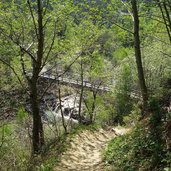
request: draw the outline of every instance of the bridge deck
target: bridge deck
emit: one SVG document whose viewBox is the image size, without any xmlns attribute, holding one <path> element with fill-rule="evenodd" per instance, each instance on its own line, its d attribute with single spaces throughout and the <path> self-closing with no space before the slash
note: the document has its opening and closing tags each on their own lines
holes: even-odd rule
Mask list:
<svg viewBox="0 0 171 171">
<path fill-rule="evenodd" d="M 54 81 L 58 81 L 62 83 L 62 84 L 66 84 L 76 87 L 81 87 L 82 85 L 81 81 L 80 80 L 76 80 L 64 77 L 58 77 L 51 75 L 43 73 L 44 74 L 40 75 L 40 77 L 46 79 Z M 98 90 L 104 92 L 112 92 L 112 90 L 107 86 L 100 85 L 102 86 L 92 84 L 87 81 L 84 80 L 83 82 L 83 86 L 91 90 Z M 132 98 L 137 99 L 142 99 L 142 98 L 139 92 L 138 93 L 136 92 L 131 92 L 130 95 Z"/>
<path fill-rule="evenodd" d="M 75 86 L 81 87 L 82 85 L 81 81 L 80 80 L 76 80 L 64 77 L 56 77 L 52 75 L 44 74 L 43 74 L 39 77 L 46 79 L 56 81 L 58 81 L 65 84 L 69 84 Z M 106 86 L 92 85 L 94 84 L 89 83 L 89 82 L 84 80 L 83 82 L 83 86 L 90 89 L 94 90 L 94 89 L 98 90 L 97 89 L 101 91 L 109 92 L 110 90 L 110 88 Z"/>
</svg>

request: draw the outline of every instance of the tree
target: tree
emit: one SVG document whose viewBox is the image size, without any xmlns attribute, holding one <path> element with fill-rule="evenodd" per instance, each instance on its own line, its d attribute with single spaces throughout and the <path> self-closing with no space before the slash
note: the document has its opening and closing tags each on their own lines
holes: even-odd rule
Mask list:
<svg viewBox="0 0 171 171">
<path fill-rule="evenodd" d="M 134 43 L 135 55 L 137 67 L 139 82 L 141 90 L 143 101 L 143 108 L 144 110 L 147 104 L 148 96 L 147 89 L 145 81 L 144 73 L 142 64 L 141 51 L 140 44 L 139 27 L 139 19 L 137 5 L 137 1 L 135 0 L 131 0 L 133 14 L 134 24 Z M 144 112 L 142 111 L 143 113 L 141 114 L 144 114 Z"/>
<path fill-rule="evenodd" d="M 30 102 L 31 106 L 31 110 L 33 118 L 32 141 L 32 146 L 33 154 L 37 154 L 41 152 L 44 144 L 45 144 L 44 137 L 42 121 L 40 110 L 40 101 L 45 93 L 41 94 L 38 88 L 38 84 L 42 69 L 51 61 L 55 59 L 61 51 L 64 51 L 64 48 L 56 48 L 60 40 L 64 39 L 64 35 L 67 29 L 63 27 L 67 20 L 71 9 L 72 5 L 66 11 L 65 6 L 67 4 L 62 4 L 57 1 L 48 1 L 38 0 L 34 1 L 28 0 L 26 2 L 12 1 L 11 3 L 7 2 L 0 3 L 3 8 L 1 10 L 1 38 L 6 39 L 16 47 L 18 53 L 15 57 L 21 65 L 22 73 L 28 85 Z M 17 77 L 17 74 L 11 64 L 0 58 L 0 61 L 8 65 L 14 72 Z M 19 76 L 18 79 L 22 82 Z M 47 91 L 46 87 L 44 91 Z M 61 34 L 61 30 L 63 31 Z"/>
<path fill-rule="evenodd" d="M 132 109 L 132 101 L 130 96 L 131 92 L 131 85 L 133 80 L 132 78 L 130 66 L 126 63 L 125 65 L 124 63 L 119 67 L 118 72 L 117 79 L 115 85 L 115 104 L 114 104 L 116 112 L 116 116 L 115 116 L 114 120 L 116 123 L 123 124 L 124 122 L 123 120 L 124 116 L 125 116 L 130 114 Z"/>
<path fill-rule="evenodd" d="M 36 17 L 34 16 L 32 7 L 31 6 L 31 2 L 28 0 L 27 5 L 28 5 L 30 10 L 30 14 L 34 23 L 36 36 L 32 34 L 34 42 L 29 45 L 30 44 L 27 44 L 27 48 L 24 47 L 25 40 L 24 35 L 25 37 L 25 29 L 27 29 L 21 26 L 18 22 L 17 17 L 19 17 L 19 15 L 15 14 L 21 10 L 20 13 L 26 14 L 27 12 L 23 9 L 18 6 L 21 6 L 26 4 L 19 4 L 16 2 L 11 2 L 11 6 L 9 3 L 5 4 L 3 10 L 5 11 L 0 11 L 5 13 L 6 12 L 6 10 L 5 5 L 8 5 L 7 9 L 11 8 L 14 12 L 14 16 L 12 16 L 12 13 L 7 13 L 7 17 L 6 20 L 7 24 L 5 26 L 5 24 L 1 26 L 1 34 L 11 42 L 13 42 L 18 48 L 18 52 L 20 53 L 20 57 L 23 73 L 28 83 L 31 107 L 31 109 L 33 117 L 33 130 L 32 135 L 33 149 L 33 153 L 38 153 L 42 150 L 41 149 L 44 144 L 44 140 L 43 129 L 40 113 L 38 94 L 37 84 L 38 82 L 39 74 L 42 68 L 42 63 L 43 55 L 44 43 L 43 22 L 43 8 L 41 0 L 37 0 L 36 3 L 37 16 L 37 20 L 35 21 Z M 26 70 L 25 55 L 26 54 L 31 58 L 32 62 L 32 71 L 31 76 L 29 76 Z M 30 49 L 33 43 L 35 43 L 35 39 L 37 39 L 37 45 L 36 49 L 37 53 L 38 54 L 34 55 L 30 52 Z M 11 64 L 5 60 L 1 58 L 1 61 L 8 65 L 14 72 L 16 76 L 17 74 Z M 12 22 L 13 19 L 16 19 L 16 22 Z M 27 39 L 28 43 L 31 40 Z M 20 81 L 21 82 L 19 76 L 17 76 Z M 5 17 L 6 13 L 2 16 Z M 10 29 L 10 34 L 9 32 Z"/>
<path fill-rule="evenodd" d="M 41 0 L 37 0 L 37 18 L 38 26 L 36 30 L 37 34 L 37 43 L 38 41 L 37 50 L 37 56 L 32 59 L 33 64 L 32 65 L 33 67 L 32 74 L 31 78 L 27 78 L 30 90 L 30 98 L 32 111 L 33 117 L 33 139 L 32 137 L 33 145 L 33 151 L 34 153 L 38 153 L 41 151 L 42 147 L 44 144 L 44 138 L 43 127 L 41 118 L 40 111 L 38 96 L 38 91 L 37 86 L 39 75 L 40 72 L 43 66 L 43 61 L 44 41 L 43 14 L 43 9 L 42 2 Z M 23 71 L 25 72 L 25 70 L 23 67 Z M 29 4 L 30 4 L 29 0 L 28 3 Z M 31 8 L 30 6 L 30 10 L 31 12 Z"/>
</svg>

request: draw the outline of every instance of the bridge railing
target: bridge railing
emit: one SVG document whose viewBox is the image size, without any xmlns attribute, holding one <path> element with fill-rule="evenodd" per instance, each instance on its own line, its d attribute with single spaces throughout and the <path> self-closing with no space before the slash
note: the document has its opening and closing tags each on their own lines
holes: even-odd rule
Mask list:
<svg viewBox="0 0 171 171">
<path fill-rule="evenodd" d="M 62 76 L 58 77 L 56 77 L 52 75 L 45 73 L 43 73 L 39 76 L 47 79 L 50 79 L 58 81 L 69 84 L 78 85 L 76 86 L 81 86 L 82 82 L 77 79 L 76 80 L 74 79 L 67 78 Z M 86 80 L 83 81 L 83 86 L 91 89 L 98 89 L 102 91 L 110 91 L 109 87 L 105 86 L 101 86 L 92 84 Z"/>
<path fill-rule="evenodd" d="M 62 76 L 58 77 L 52 76 L 54 75 L 49 75 L 45 73 L 43 73 L 39 76 L 47 79 L 49 79 L 59 81 L 64 83 L 71 84 L 77 86 L 81 86 L 81 81 L 77 79 L 75 80 L 76 79 L 67 78 Z M 86 80 L 83 81 L 83 86 L 88 88 L 92 90 L 94 89 L 98 89 L 98 90 L 106 92 L 110 92 L 111 90 L 109 86 L 100 85 L 102 86 L 92 84 Z M 134 98 L 138 99 L 142 99 L 140 92 L 136 91 L 132 91 L 130 94 L 131 97 Z"/>
</svg>

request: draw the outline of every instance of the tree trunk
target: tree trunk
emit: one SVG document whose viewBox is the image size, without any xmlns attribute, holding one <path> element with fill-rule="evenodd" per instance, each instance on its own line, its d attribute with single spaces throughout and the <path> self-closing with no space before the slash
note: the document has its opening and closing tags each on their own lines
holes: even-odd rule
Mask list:
<svg viewBox="0 0 171 171">
<path fill-rule="evenodd" d="M 37 86 L 39 74 L 41 70 L 42 64 L 43 54 L 44 42 L 43 23 L 43 17 L 42 12 L 43 14 L 42 6 L 42 2 L 41 0 L 37 0 L 38 16 L 38 21 L 37 38 L 38 42 L 37 53 L 37 57 L 33 63 L 33 68 L 32 77 L 29 83 L 30 87 L 30 95 L 31 105 L 33 117 L 33 135 L 32 139 L 33 143 L 33 154 L 37 154 L 40 153 L 44 144 L 44 135 L 42 121 L 40 113 L 40 108 L 38 91 Z"/>
<path fill-rule="evenodd" d="M 60 112 L 61 110 L 62 123 L 65 133 L 67 133 L 67 124 L 65 123 L 64 114 L 62 110 L 62 104 L 61 95 L 61 91 L 59 81 L 58 82 L 58 87 L 59 85 L 58 92 L 59 100 Z"/>
<path fill-rule="evenodd" d="M 33 145 L 32 143 L 33 154 L 37 154 L 41 152 L 42 148 L 42 147 L 44 144 L 43 128 L 40 114 L 38 98 L 37 89 L 37 85 L 36 87 L 37 81 L 33 79 L 32 80 L 32 81 L 30 85 L 30 94 L 31 106 L 33 117 L 33 124 L 32 137 L 32 141 Z"/>
<path fill-rule="evenodd" d="M 96 106 L 96 100 L 97 94 L 97 90 L 93 90 L 93 100 L 91 112 L 90 117 L 90 119 L 91 122 L 92 124 L 95 118 L 95 114 L 94 114 Z"/>
<path fill-rule="evenodd" d="M 136 0 L 131 0 L 133 14 L 134 22 L 134 43 L 135 55 L 137 67 L 139 82 L 141 90 L 143 101 L 143 111 L 145 108 L 147 103 L 148 97 L 147 89 L 145 81 L 143 68 L 142 64 L 141 53 L 140 44 L 139 27 L 139 18 L 138 13 Z M 144 112 L 141 113 L 144 115 Z"/>
<path fill-rule="evenodd" d="M 80 63 L 81 67 L 81 89 L 79 103 L 79 112 L 78 110 L 79 123 L 81 123 L 81 110 L 83 97 L 84 85 L 83 86 L 84 82 L 83 78 L 84 80 L 83 75 L 83 62 L 81 59 L 81 65 Z"/>
</svg>

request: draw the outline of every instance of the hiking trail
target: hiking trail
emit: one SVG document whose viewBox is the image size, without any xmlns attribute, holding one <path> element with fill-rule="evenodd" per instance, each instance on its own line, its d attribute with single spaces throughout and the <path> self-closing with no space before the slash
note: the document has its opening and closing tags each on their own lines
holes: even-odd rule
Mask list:
<svg viewBox="0 0 171 171">
<path fill-rule="evenodd" d="M 128 129 L 120 128 L 113 128 L 115 129 L 106 130 L 100 129 L 96 131 L 85 130 L 76 135 L 72 138 L 70 139 L 69 146 L 66 151 L 62 154 L 60 159 L 61 159 L 57 166 L 55 166 L 54 171 L 105 171 L 105 164 L 102 160 L 102 152 L 105 148 L 110 140 L 114 138 L 118 135 L 126 134 L 127 130 Z"/>
</svg>

